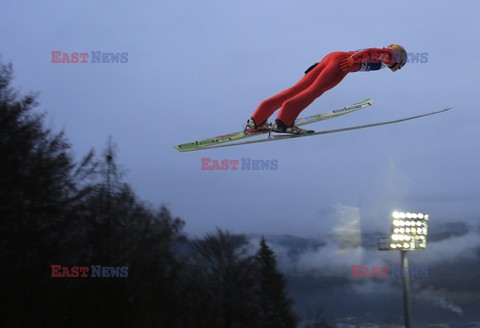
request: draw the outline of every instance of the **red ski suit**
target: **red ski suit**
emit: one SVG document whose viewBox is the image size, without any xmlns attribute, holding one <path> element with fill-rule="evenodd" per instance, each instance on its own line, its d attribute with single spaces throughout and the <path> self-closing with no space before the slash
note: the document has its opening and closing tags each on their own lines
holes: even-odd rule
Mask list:
<svg viewBox="0 0 480 328">
<path fill-rule="evenodd" d="M 262 125 L 277 109 L 281 108 L 278 114 L 277 119 L 282 121 L 287 126 L 292 126 L 300 113 L 303 110 L 326 91 L 337 85 L 349 72 L 377 70 L 395 62 L 397 58 L 396 51 L 389 48 L 370 48 L 362 51 L 338 52 L 332 52 L 327 55 L 318 63 L 307 71 L 304 77 L 293 86 L 263 101 L 257 108 L 252 117 L 257 126 Z M 345 72 L 340 69 L 340 62 L 347 57 L 353 58 L 354 62 L 353 66 Z"/>
</svg>

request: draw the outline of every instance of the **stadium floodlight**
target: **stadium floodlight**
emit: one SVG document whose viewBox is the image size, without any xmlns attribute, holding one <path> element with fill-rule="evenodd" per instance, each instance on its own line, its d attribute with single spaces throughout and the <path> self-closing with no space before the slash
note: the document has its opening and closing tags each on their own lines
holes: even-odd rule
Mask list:
<svg viewBox="0 0 480 328">
<path fill-rule="evenodd" d="M 388 243 L 385 239 L 382 247 L 378 246 L 382 250 L 391 250 L 390 245 L 396 245 L 395 250 L 410 251 L 417 249 L 422 249 L 426 248 L 426 238 L 428 230 L 428 222 L 429 216 L 422 213 L 409 212 L 395 211 L 392 214 L 392 221 L 391 234 Z M 400 248 L 395 241 L 408 241 L 408 243 L 401 243 Z"/>
<path fill-rule="evenodd" d="M 403 282 L 404 315 L 406 328 L 411 328 L 410 291 L 409 275 L 404 273 L 408 273 L 408 263 L 407 252 L 419 249 L 425 249 L 427 239 L 429 215 L 422 213 L 395 211 L 392 214 L 391 234 L 389 238 L 380 238 L 378 246 L 379 250 L 399 250 L 401 254 L 401 259 Z"/>
</svg>

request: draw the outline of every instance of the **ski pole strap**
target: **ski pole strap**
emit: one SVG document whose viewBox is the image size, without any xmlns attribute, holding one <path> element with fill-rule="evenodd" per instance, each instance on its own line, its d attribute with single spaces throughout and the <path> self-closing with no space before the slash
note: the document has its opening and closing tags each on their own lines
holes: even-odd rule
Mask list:
<svg viewBox="0 0 480 328">
<path fill-rule="evenodd" d="M 307 74 L 312 70 L 318 65 L 318 62 L 312 65 L 305 71 L 305 75 Z"/>
</svg>

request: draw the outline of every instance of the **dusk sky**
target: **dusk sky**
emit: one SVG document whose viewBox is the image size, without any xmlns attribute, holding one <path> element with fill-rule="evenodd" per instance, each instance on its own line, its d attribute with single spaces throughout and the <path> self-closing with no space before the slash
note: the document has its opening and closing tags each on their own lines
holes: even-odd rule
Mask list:
<svg viewBox="0 0 480 328">
<path fill-rule="evenodd" d="M 15 83 L 23 92 L 39 91 L 39 112 L 47 112 L 47 123 L 55 130 L 65 129 L 77 159 L 93 147 L 100 153 L 110 135 L 118 146 L 118 162 L 124 170 L 125 177 L 141 198 L 155 205 L 166 203 L 173 213 L 186 221 L 186 232 L 199 236 L 217 227 L 241 233 L 287 234 L 314 238 L 356 222 L 362 231 L 389 231 L 391 210 L 427 212 L 435 222 L 464 221 L 477 225 L 479 219 L 480 173 L 478 89 L 480 68 L 474 56 L 480 52 L 478 15 L 480 7 L 479 1 L 413 1 L 389 2 L 250 0 L 243 1 L 183 0 L 101 2 L 89 1 L 2 1 L 0 8 L 1 62 L 14 64 Z M 454 109 L 445 113 L 399 124 L 321 136 L 179 154 L 174 145 L 240 130 L 261 101 L 290 86 L 302 77 L 304 70 L 330 52 L 387 46 L 392 43 L 402 44 L 410 54 L 423 54 L 424 62 L 409 62 L 401 71 L 354 72 L 302 112 L 301 117 L 328 111 L 371 97 L 377 102 L 371 107 L 342 117 L 310 125 L 311 129 L 322 130 L 395 119 L 435 111 L 453 104 Z M 201 171 L 201 158 L 237 160 L 244 158 L 278 161 L 278 170 Z M 128 63 L 51 63 L 52 51 L 88 53 L 95 51 L 128 54 Z"/>
</svg>

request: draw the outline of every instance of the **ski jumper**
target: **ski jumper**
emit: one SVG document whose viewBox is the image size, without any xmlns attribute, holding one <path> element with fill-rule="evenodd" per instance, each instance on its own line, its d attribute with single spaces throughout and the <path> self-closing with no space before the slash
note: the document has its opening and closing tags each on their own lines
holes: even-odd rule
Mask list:
<svg viewBox="0 0 480 328">
<path fill-rule="evenodd" d="M 332 52 L 327 55 L 319 62 L 310 67 L 305 73 L 305 76 L 293 86 L 263 101 L 257 108 L 252 116 L 252 118 L 257 126 L 263 124 L 276 110 L 280 108 L 277 119 L 281 121 L 287 126 L 293 126 L 296 119 L 302 110 L 303 110 L 326 91 L 337 85 L 349 72 L 379 70 L 396 62 L 397 57 L 394 50 L 387 48 L 370 48 L 362 51 L 338 52 Z M 348 67 L 341 70 L 340 63 L 347 58 L 351 58 L 347 62 Z"/>
</svg>

